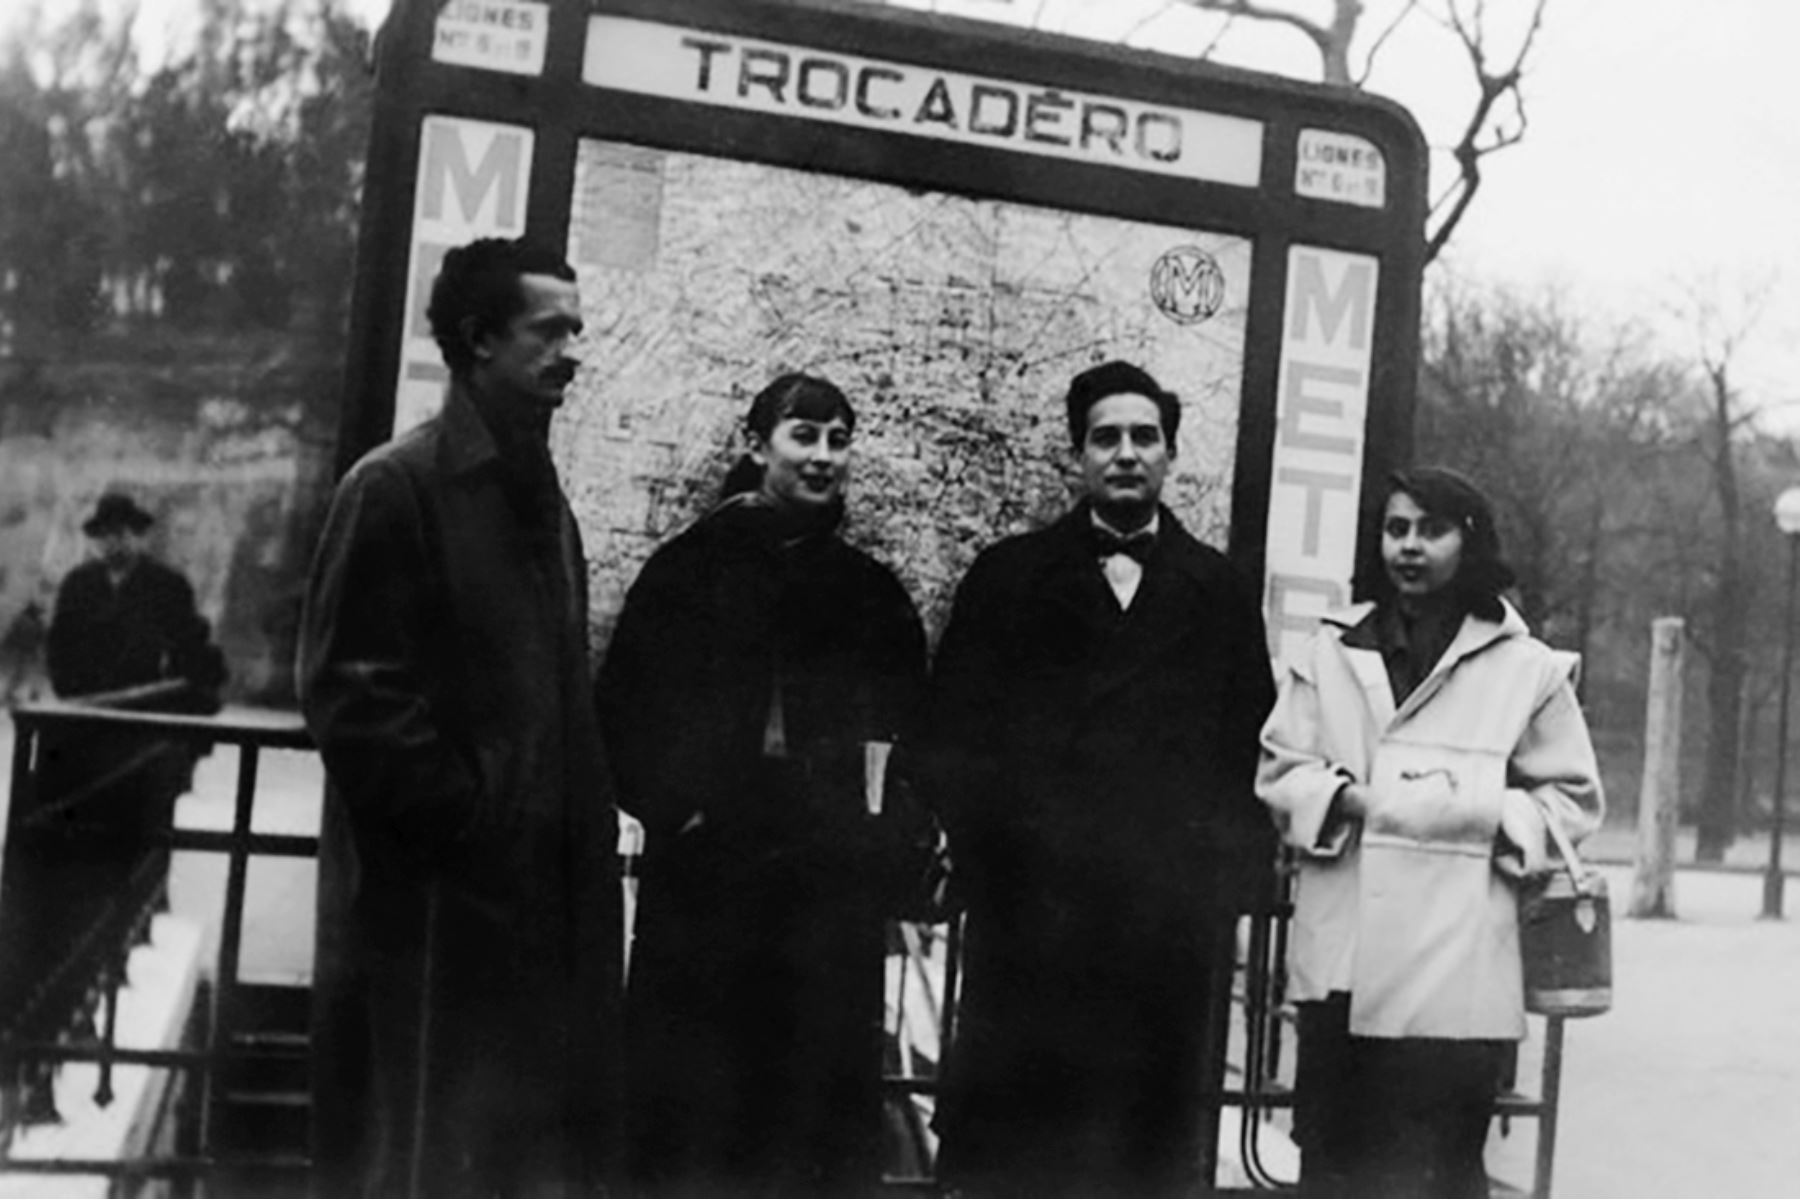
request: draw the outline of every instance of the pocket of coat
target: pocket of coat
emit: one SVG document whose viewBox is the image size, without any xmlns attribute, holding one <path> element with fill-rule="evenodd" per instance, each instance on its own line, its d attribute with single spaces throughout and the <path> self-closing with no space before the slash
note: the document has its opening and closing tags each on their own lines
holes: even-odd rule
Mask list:
<svg viewBox="0 0 1800 1199">
<path fill-rule="evenodd" d="M 1486 854 L 1473 847 L 1423 844 L 1365 832 L 1360 861 L 1357 950 L 1351 990 L 1353 997 L 1352 1030 L 1362 1035 L 1464 1035 L 1469 1013 L 1481 1005 L 1481 991 L 1495 982 L 1483 956 L 1488 943 L 1490 866 Z"/>
<path fill-rule="evenodd" d="M 1504 790 L 1504 763 L 1497 756 L 1479 751 L 1391 744 L 1379 749 L 1369 784 L 1372 801 L 1365 825 L 1368 831 L 1413 841 L 1481 847 L 1486 854 L 1498 822 L 1500 801 Z"/>
</svg>

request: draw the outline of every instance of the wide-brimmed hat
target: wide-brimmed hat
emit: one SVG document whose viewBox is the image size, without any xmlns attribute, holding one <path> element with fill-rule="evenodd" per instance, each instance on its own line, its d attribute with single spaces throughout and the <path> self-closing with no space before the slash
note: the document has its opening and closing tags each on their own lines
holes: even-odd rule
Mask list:
<svg viewBox="0 0 1800 1199">
<path fill-rule="evenodd" d="M 105 494 L 99 499 L 94 513 L 82 525 L 83 532 L 90 537 L 97 537 L 119 529 L 126 529 L 139 534 L 155 523 L 155 518 L 141 507 L 128 495 L 114 492 Z"/>
</svg>

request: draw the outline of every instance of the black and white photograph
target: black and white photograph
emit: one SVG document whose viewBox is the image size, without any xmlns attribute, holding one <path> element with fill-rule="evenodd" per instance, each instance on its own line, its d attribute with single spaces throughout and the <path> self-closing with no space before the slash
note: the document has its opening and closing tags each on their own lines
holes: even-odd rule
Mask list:
<svg viewBox="0 0 1800 1199">
<path fill-rule="evenodd" d="M 1800 886 L 1794 681 L 1800 570 L 1800 139 L 1788 83 L 1800 14 L 1769 0 L 376 0 L 9 0 L 0 16 L 0 1199 L 1689 1199 L 1781 1199 L 1800 1190 Z"/>
</svg>

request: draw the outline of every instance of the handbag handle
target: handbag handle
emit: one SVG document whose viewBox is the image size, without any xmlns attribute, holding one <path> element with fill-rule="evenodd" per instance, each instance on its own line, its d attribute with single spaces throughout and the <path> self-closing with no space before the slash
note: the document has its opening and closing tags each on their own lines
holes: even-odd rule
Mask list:
<svg viewBox="0 0 1800 1199">
<path fill-rule="evenodd" d="M 1563 861 L 1563 865 L 1578 890 L 1583 890 L 1583 881 L 1589 872 L 1579 856 L 1572 842 L 1553 813 L 1542 802 L 1538 801 L 1550 837 Z"/>
</svg>

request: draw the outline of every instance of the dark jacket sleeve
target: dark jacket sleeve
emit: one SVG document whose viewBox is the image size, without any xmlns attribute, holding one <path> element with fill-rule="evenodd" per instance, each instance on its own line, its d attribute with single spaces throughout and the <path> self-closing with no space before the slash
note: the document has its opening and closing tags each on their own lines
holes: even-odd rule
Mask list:
<svg viewBox="0 0 1800 1199">
<path fill-rule="evenodd" d="M 211 641 L 211 625 L 199 612 L 193 587 L 181 573 L 170 569 L 167 631 L 169 639 L 171 672 L 202 691 L 216 692 L 225 682 L 227 670 L 223 652 Z"/>
<path fill-rule="evenodd" d="M 373 834 L 419 850 L 448 847 L 468 831 L 480 809 L 481 783 L 473 748 L 450 731 L 429 690 L 429 631 L 442 614 L 433 611 L 434 575 L 417 496 L 397 465 L 369 461 L 348 475 L 335 496 L 316 556 L 304 604 L 298 675 L 302 708 L 332 780 L 343 795 L 359 836 Z"/>
<path fill-rule="evenodd" d="M 169 710 L 201 714 L 217 712 L 221 705 L 219 692 L 227 676 L 226 661 L 220 648 L 212 643 L 210 623 L 199 613 L 193 586 L 181 572 L 158 564 L 153 622 L 167 653 L 162 673 L 167 677 L 182 679 L 189 684 L 188 690 L 167 705 Z"/>
<path fill-rule="evenodd" d="M 876 596 L 878 626 L 885 631 L 878 644 L 874 667 L 880 698 L 875 733 L 897 744 L 910 744 L 919 738 L 926 691 L 927 665 L 926 639 L 921 619 L 906 590 L 889 571 L 879 569 Z"/>
<path fill-rule="evenodd" d="M 1260 754 L 1261 729 L 1274 705 L 1276 690 L 1266 631 L 1259 605 L 1241 578 L 1231 575 L 1218 616 L 1229 632 L 1222 642 L 1232 657 L 1227 666 L 1222 745 L 1218 748 L 1223 786 L 1218 797 L 1220 825 L 1214 830 L 1227 864 L 1226 894 L 1238 907 L 1259 908 L 1273 900 L 1279 836 L 1268 809 L 1256 796 L 1255 781 Z"/>
<path fill-rule="evenodd" d="M 595 704 L 602 736 L 619 789 L 619 806 L 642 822 L 651 837 L 674 834 L 696 812 L 705 809 L 708 792 L 715 784 L 700 753 L 678 754 L 682 741 L 674 732 L 711 716 L 691 703 L 693 640 L 691 592 L 673 565 L 669 547 L 650 558 L 630 588 L 595 682 Z"/>
<path fill-rule="evenodd" d="M 47 637 L 47 665 L 52 687 L 58 696 L 65 698 L 90 694 L 105 689 L 97 680 L 91 643 L 86 626 L 92 603 L 86 583 L 87 573 L 78 569 L 69 574 L 58 589 Z"/>
<path fill-rule="evenodd" d="M 992 557 L 986 554 L 975 562 L 960 584 L 932 666 L 929 693 L 916 769 L 927 802 L 936 810 L 950 840 L 952 859 L 971 862 L 1000 780 L 1001 717 L 1008 705 L 998 635 L 1006 606 Z"/>
</svg>

